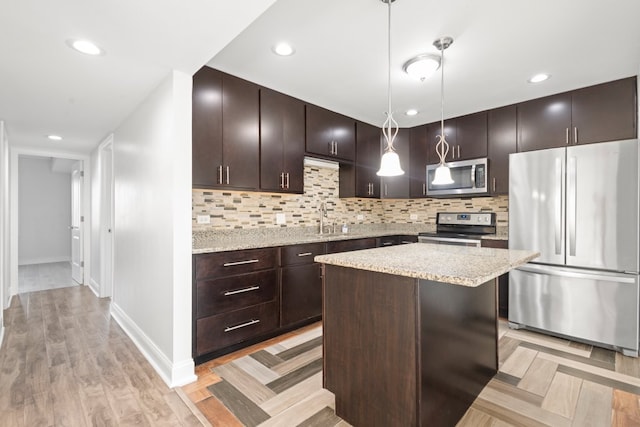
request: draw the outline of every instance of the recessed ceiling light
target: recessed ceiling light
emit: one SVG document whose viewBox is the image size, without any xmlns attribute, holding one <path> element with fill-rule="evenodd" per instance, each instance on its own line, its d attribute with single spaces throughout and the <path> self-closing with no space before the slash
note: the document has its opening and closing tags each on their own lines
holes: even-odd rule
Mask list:
<svg viewBox="0 0 640 427">
<path fill-rule="evenodd" d="M 67 44 L 72 48 L 77 51 L 85 54 L 95 56 L 104 54 L 103 50 L 93 43 L 87 40 L 67 40 Z"/>
<path fill-rule="evenodd" d="M 284 42 L 280 43 L 279 43 L 272 48 L 273 52 L 281 56 L 288 56 L 292 55 L 295 51 L 293 47 L 289 44 Z"/>
<path fill-rule="evenodd" d="M 405 112 L 405 114 L 408 116 L 414 116 L 418 114 L 418 111 L 415 109 L 410 109 Z"/>
<path fill-rule="evenodd" d="M 423 54 L 415 57 L 406 62 L 403 66 L 403 70 L 409 75 L 422 81 L 433 74 L 440 66 L 440 59 L 436 56 L 428 54 Z"/>
<path fill-rule="evenodd" d="M 541 73 L 535 75 L 528 80 L 529 83 L 537 83 L 542 82 L 550 78 L 550 76 L 549 74 Z"/>
<path fill-rule="evenodd" d="M 55 141 L 59 141 L 63 139 L 61 136 L 55 135 L 47 135 L 48 139 Z"/>
</svg>

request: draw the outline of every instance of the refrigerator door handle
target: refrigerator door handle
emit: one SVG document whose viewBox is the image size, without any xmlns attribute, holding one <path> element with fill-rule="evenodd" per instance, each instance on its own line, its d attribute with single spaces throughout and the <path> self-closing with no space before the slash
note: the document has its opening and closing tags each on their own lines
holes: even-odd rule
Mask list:
<svg viewBox="0 0 640 427">
<path fill-rule="evenodd" d="M 531 264 L 527 264 L 516 268 L 519 270 L 532 273 L 579 279 L 598 280 L 620 283 L 628 283 L 633 284 L 636 280 L 636 276 L 629 275 L 626 277 L 620 274 L 613 273 L 611 274 L 604 274 L 584 273 L 573 270 L 564 270 L 557 268 L 547 268 L 543 266 L 536 266 Z"/>
<path fill-rule="evenodd" d="M 576 233 L 577 211 L 577 182 L 576 178 L 577 170 L 576 157 L 569 157 L 567 163 L 567 225 L 569 241 L 569 256 L 576 256 Z"/>
<path fill-rule="evenodd" d="M 555 162 L 556 182 L 559 184 L 556 186 L 555 215 L 555 224 L 554 228 L 555 234 L 555 254 L 560 255 L 562 250 L 562 189 L 560 184 L 562 181 L 562 160 L 556 157 Z"/>
</svg>

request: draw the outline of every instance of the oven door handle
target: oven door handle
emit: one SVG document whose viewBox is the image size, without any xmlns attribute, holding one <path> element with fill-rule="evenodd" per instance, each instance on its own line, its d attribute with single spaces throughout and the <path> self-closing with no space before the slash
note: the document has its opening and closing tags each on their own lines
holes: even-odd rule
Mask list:
<svg viewBox="0 0 640 427">
<path fill-rule="evenodd" d="M 482 242 L 478 239 L 473 239 L 453 238 L 439 237 L 423 236 L 419 236 L 419 240 L 421 243 L 440 242 L 447 242 L 460 244 L 461 243 L 465 243 L 472 244 L 475 246 L 480 247 Z"/>
</svg>

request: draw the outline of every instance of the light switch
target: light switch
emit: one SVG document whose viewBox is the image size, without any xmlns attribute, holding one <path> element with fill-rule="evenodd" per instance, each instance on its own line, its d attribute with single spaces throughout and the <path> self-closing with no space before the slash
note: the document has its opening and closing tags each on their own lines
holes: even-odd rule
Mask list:
<svg viewBox="0 0 640 427">
<path fill-rule="evenodd" d="M 211 219 L 209 215 L 197 215 L 197 224 L 209 224 Z"/>
<path fill-rule="evenodd" d="M 276 216 L 276 224 L 281 225 L 286 224 L 286 217 L 284 213 L 277 213 Z"/>
<path fill-rule="evenodd" d="M 362 214 L 358 214 L 357 216 L 357 220 L 362 220 L 364 219 L 364 215 Z"/>
<path fill-rule="evenodd" d="M 416 214 L 410 214 L 410 220 L 416 220 L 418 219 L 418 215 Z"/>
</svg>

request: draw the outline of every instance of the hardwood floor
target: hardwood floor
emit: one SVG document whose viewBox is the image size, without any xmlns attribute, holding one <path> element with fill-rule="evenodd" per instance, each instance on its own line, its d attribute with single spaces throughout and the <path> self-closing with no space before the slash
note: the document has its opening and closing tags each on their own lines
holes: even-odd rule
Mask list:
<svg viewBox="0 0 640 427">
<path fill-rule="evenodd" d="M 459 423 L 457 427 L 552 426 L 564 426 L 625 427 L 640 426 L 640 359 L 627 357 L 615 352 L 527 331 L 509 330 L 505 321 L 500 321 L 499 359 L 500 371 L 485 388 Z M 303 393 L 291 393 L 282 397 L 256 397 L 257 389 L 263 388 L 272 378 L 264 379 L 264 368 L 257 374 L 255 363 L 265 348 L 272 355 L 296 342 L 292 337 L 314 336 L 314 331 L 320 330 L 319 323 L 197 366 L 198 381 L 182 388 L 186 394 L 214 426 L 270 425 L 297 425 L 299 420 L 306 420 L 300 425 L 327 426 L 349 426 L 334 415 L 334 400 L 327 401 L 325 410 L 317 413 L 312 423 L 307 409 L 302 404 L 303 400 L 322 392 L 320 377 L 316 381 L 300 382 L 297 386 Z M 263 423 L 253 422 L 249 414 L 239 412 L 256 404 L 273 417 Z M 221 384 L 224 380 L 234 385 L 233 393 L 246 389 L 243 384 L 258 385 L 237 398 L 235 403 L 228 401 Z M 242 360 L 251 354 L 254 361 L 248 366 Z M 238 408 L 237 401 L 247 400 L 248 405 Z M 292 424 L 280 423 L 280 420 L 298 420 Z M 271 399 L 278 407 L 278 411 L 272 411 Z M 288 346 L 278 347 L 284 341 Z"/>
<path fill-rule="evenodd" d="M 169 389 L 127 336 L 109 315 L 110 299 L 98 299 L 85 285 L 43 291 L 24 293 L 13 298 L 11 305 L 5 312 L 6 333 L 0 352 L 0 426 L 125 426 L 129 425 L 156 426 L 193 426 L 208 425 L 205 419 L 203 424 L 190 409 L 190 404 L 179 389 Z"/>
<path fill-rule="evenodd" d="M 21 293 L 39 291 L 79 285 L 72 279 L 71 266 L 70 262 L 57 262 L 55 263 L 20 265 L 18 268 L 18 292 Z"/>
</svg>

